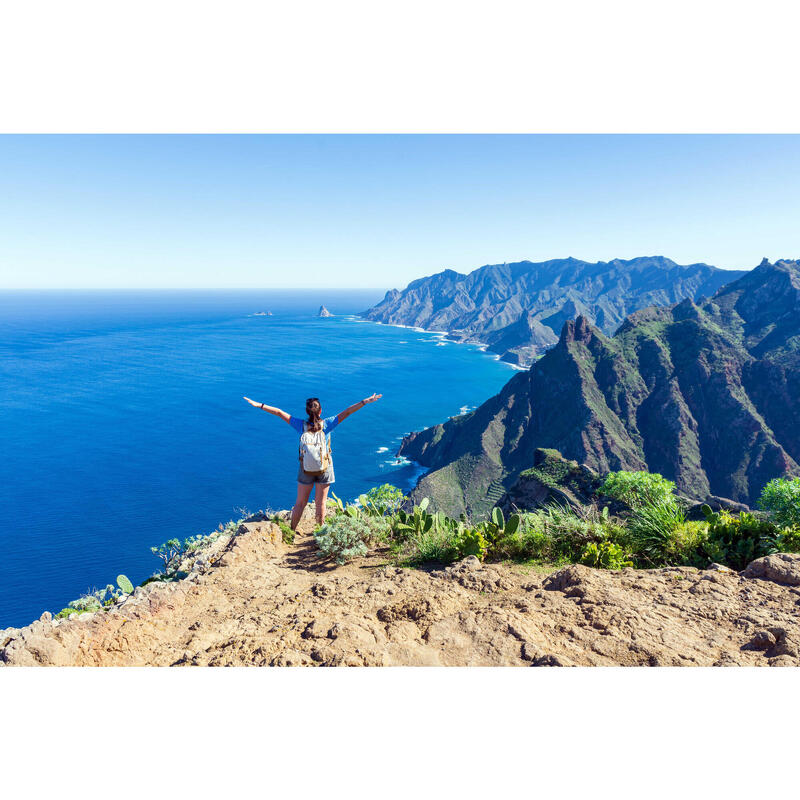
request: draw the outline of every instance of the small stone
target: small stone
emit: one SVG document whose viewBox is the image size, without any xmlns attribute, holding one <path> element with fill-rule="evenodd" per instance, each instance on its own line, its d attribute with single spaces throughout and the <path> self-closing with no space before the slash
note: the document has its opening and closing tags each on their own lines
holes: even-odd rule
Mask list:
<svg viewBox="0 0 800 800">
<path fill-rule="evenodd" d="M 734 573 L 734 570 L 722 564 L 714 562 L 706 569 L 709 571 L 716 571 L 730 573 Z"/>
<path fill-rule="evenodd" d="M 766 650 L 772 648 L 776 643 L 777 639 L 769 630 L 759 630 L 753 637 L 749 643 L 749 647 L 756 650 Z"/>
<path fill-rule="evenodd" d="M 527 661 L 534 661 L 542 656 L 542 652 L 537 646 L 530 642 L 523 642 L 521 650 L 521 658 Z"/>
</svg>

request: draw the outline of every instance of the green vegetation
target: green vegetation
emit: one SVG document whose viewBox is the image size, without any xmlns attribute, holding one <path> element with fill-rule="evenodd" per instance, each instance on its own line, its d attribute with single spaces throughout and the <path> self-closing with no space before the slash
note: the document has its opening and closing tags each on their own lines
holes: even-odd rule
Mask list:
<svg viewBox="0 0 800 800">
<path fill-rule="evenodd" d="M 367 554 L 369 545 L 386 542 L 389 532 L 389 523 L 381 517 L 364 514 L 357 516 L 344 513 L 336 515 L 314 533 L 318 548 L 324 557 L 333 558 L 339 565 L 357 557 L 362 557 Z"/>
<path fill-rule="evenodd" d="M 777 478 L 770 481 L 763 489 L 758 501 L 758 507 L 769 513 L 776 524 L 781 527 L 800 527 L 800 478 Z"/>
<path fill-rule="evenodd" d="M 753 514 L 744 512 L 735 516 L 724 510 L 714 514 L 708 506 L 704 506 L 703 510 L 708 523 L 708 539 L 702 544 L 702 548 L 711 560 L 729 566 L 734 569 L 741 570 L 752 560 L 779 551 L 779 528 L 771 521 L 757 517 Z"/>
<path fill-rule="evenodd" d="M 293 544 L 295 536 L 295 532 L 287 522 L 278 514 L 274 514 L 271 518 L 271 521 L 279 527 L 282 533 L 282 541 L 286 544 Z"/>
<path fill-rule="evenodd" d="M 780 525 L 780 521 L 791 517 L 770 514 L 715 512 L 704 506 L 704 520 L 687 520 L 684 507 L 673 492 L 674 484 L 659 475 L 642 472 L 616 472 L 606 476 L 599 495 L 624 503 L 628 509 L 612 515 L 606 505 L 569 506 L 552 503 L 536 511 L 514 514 L 506 520 L 500 508 L 494 508 L 487 520 L 471 521 L 463 514 L 458 520 L 438 512 L 430 512 L 427 498 L 414 506 L 394 509 L 372 502 L 363 494 L 355 504 L 338 503 L 336 517 L 324 527 L 335 531 L 334 544 L 329 543 L 327 533 L 319 547 L 323 555 L 334 557 L 340 563 L 368 552 L 370 541 L 384 545 L 397 563 L 415 566 L 430 562 L 449 563 L 472 554 L 481 560 L 507 560 L 531 564 L 563 565 L 575 562 L 602 569 L 644 568 L 677 565 L 705 568 L 714 561 L 740 570 L 751 560 L 776 551 L 800 551 L 800 525 Z M 363 525 L 372 519 L 384 524 L 380 537 L 367 534 Z"/>
<path fill-rule="evenodd" d="M 599 490 L 601 494 L 625 503 L 633 509 L 646 507 L 659 503 L 675 503 L 676 499 L 674 495 L 675 484 L 656 473 L 651 473 L 640 471 L 620 471 L 609 473 Z"/>
<path fill-rule="evenodd" d="M 588 543 L 581 556 L 580 563 L 591 567 L 607 569 L 621 569 L 633 566 L 633 562 L 627 559 L 621 546 L 607 540 L 599 543 L 592 542 Z"/>
</svg>

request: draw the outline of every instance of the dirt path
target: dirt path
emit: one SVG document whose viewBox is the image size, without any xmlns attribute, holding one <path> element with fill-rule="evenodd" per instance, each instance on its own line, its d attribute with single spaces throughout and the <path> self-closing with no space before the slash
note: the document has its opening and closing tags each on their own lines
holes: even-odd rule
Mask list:
<svg viewBox="0 0 800 800">
<path fill-rule="evenodd" d="M 112 610 L 56 622 L 44 618 L 25 628 L 0 632 L 0 663 L 15 665 L 742 665 L 800 665 L 800 556 L 773 557 L 755 562 L 749 577 L 731 572 L 685 568 L 612 572 L 572 566 L 547 577 L 504 565 L 482 565 L 473 557 L 443 570 L 426 571 L 388 567 L 381 554 L 340 567 L 318 560 L 313 542 L 311 515 L 305 515 L 294 545 L 284 546 L 279 528 L 271 522 L 248 523 L 208 572 L 177 583 L 147 585 Z"/>
</svg>

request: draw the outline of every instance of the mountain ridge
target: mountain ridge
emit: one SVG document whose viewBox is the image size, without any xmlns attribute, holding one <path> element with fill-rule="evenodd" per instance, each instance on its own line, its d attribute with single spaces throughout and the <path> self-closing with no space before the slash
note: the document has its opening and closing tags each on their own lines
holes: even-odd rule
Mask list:
<svg viewBox="0 0 800 800">
<path fill-rule="evenodd" d="M 430 495 L 437 505 L 448 512 L 485 512 L 491 503 L 486 497 L 491 485 L 509 490 L 520 473 L 531 466 L 535 447 L 552 448 L 600 472 L 621 469 L 648 469 L 674 480 L 681 492 L 701 499 L 711 494 L 751 504 L 767 480 L 782 474 L 800 474 L 800 318 L 800 261 L 779 260 L 774 264 L 764 262 L 699 305 L 687 298 L 673 305 L 641 309 L 628 316 L 612 338 L 583 316 L 565 322 L 557 344 L 529 369 L 514 376 L 499 393 L 471 413 L 404 438 L 399 453 L 429 468 L 414 493 Z"/>
<path fill-rule="evenodd" d="M 664 256 L 644 256 L 631 259 L 613 259 L 607 262 L 587 262 L 571 257 L 540 262 L 525 261 L 482 266 L 466 274 L 449 269 L 412 281 L 404 290 L 390 289 L 381 302 L 361 314 L 364 318 L 387 324 L 396 324 L 446 332 L 449 338 L 483 344 L 510 363 L 527 365 L 557 342 L 560 329 L 566 319 L 582 314 L 607 334 L 611 334 L 631 312 L 646 306 L 676 302 L 686 297 L 695 299 L 712 294 L 723 285 L 742 276 L 744 271 L 724 270 L 702 263 L 680 265 Z"/>
</svg>

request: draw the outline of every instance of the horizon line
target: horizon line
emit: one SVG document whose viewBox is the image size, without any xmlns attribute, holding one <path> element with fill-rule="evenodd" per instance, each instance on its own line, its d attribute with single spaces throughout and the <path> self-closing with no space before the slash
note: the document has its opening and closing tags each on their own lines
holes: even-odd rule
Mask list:
<svg viewBox="0 0 800 800">
<path fill-rule="evenodd" d="M 259 290 L 284 291 L 387 291 L 386 287 L 362 286 L 332 287 L 316 287 L 310 290 L 308 286 L 286 287 L 254 286 L 219 287 L 199 286 L 167 287 L 150 286 L 140 287 L 115 287 L 111 286 L 73 287 L 0 287 L 0 292 L 23 291 L 248 291 Z"/>
</svg>

